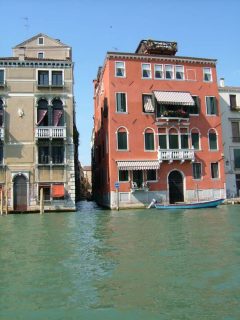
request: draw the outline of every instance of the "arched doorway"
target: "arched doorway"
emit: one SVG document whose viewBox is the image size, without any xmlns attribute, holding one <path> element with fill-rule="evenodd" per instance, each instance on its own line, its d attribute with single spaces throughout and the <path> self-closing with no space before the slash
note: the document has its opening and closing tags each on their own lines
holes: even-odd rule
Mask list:
<svg viewBox="0 0 240 320">
<path fill-rule="evenodd" d="M 168 177 L 169 193 L 169 203 L 172 204 L 178 202 L 183 202 L 184 200 L 183 183 L 183 179 L 182 175 L 179 171 L 175 170 L 171 172 Z"/>
<path fill-rule="evenodd" d="M 14 185 L 13 187 L 14 205 L 14 211 L 22 211 L 22 212 L 27 210 L 27 180 L 25 176 L 21 174 L 16 176 L 15 177 L 13 181 Z"/>
</svg>

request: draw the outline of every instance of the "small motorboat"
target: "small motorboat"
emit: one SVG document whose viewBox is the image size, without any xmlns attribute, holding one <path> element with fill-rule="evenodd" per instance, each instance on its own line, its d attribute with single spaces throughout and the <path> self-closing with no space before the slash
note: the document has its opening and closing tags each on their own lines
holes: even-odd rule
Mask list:
<svg viewBox="0 0 240 320">
<path fill-rule="evenodd" d="M 209 208 L 213 208 L 223 203 L 224 199 L 222 198 L 220 199 L 216 199 L 208 201 L 202 201 L 190 203 L 182 203 L 168 204 L 164 204 L 155 202 L 154 205 L 156 209 L 166 209 L 164 210 L 173 209 L 194 209 Z"/>
</svg>

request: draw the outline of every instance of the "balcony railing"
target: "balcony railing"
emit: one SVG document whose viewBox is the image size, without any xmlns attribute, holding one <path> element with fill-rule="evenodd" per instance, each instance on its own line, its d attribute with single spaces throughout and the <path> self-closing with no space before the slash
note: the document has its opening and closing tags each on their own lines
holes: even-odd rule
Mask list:
<svg viewBox="0 0 240 320">
<path fill-rule="evenodd" d="M 194 154 L 194 150 L 192 149 L 169 149 L 165 150 L 159 149 L 158 152 L 158 158 L 159 162 L 166 161 L 173 162 L 174 160 L 178 160 L 182 162 L 183 162 L 186 160 L 194 161 L 195 156 Z"/>
<path fill-rule="evenodd" d="M 4 138 L 4 132 L 5 134 L 4 128 L 0 128 L 0 140 L 3 140 Z"/>
<path fill-rule="evenodd" d="M 35 128 L 35 138 L 39 139 L 40 138 L 51 138 L 49 139 L 56 138 L 66 138 L 66 127 L 64 126 L 58 127 L 39 127 Z"/>
</svg>

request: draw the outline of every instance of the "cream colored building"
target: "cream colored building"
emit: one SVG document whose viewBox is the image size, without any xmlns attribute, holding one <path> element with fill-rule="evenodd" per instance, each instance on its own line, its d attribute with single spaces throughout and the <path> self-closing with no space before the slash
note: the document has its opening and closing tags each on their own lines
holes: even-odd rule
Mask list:
<svg viewBox="0 0 240 320">
<path fill-rule="evenodd" d="M 8 205 L 10 211 L 34 211 L 39 210 L 39 199 L 40 189 L 43 188 L 44 197 L 46 210 L 75 210 L 75 185 L 74 142 L 75 119 L 73 88 L 73 63 L 71 57 L 71 48 L 57 40 L 43 34 L 38 34 L 13 48 L 13 57 L 0 58 L 0 135 L 1 139 L 0 152 L 1 161 L 0 174 L 0 181 L 4 194 L 8 194 Z"/>
</svg>

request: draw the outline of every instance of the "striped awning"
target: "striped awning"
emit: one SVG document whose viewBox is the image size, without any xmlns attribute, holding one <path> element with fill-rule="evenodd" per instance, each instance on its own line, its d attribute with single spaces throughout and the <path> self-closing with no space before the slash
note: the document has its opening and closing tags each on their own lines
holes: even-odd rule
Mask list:
<svg viewBox="0 0 240 320">
<path fill-rule="evenodd" d="M 154 94 L 158 102 L 158 103 L 162 104 L 181 105 L 186 105 L 191 106 L 195 105 L 195 103 L 190 93 L 188 92 L 184 92 L 166 91 L 154 91 Z"/>
<path fill-rule="evenodd" d="M 147 112 L 154 112 L 154 107 L 152 101 L 152 96 L 150 95 L 145 95 L 143 96 L 144 106 L 144 111 Z"/>
<path fill-rule="evenodd" d="M 142 161 L 117 161 L 117 165 L 119 170 L 144 170 L 159 169 L 160 165 L 159 161 L 157 160 L 148 160 L 150 161 L 145 160 Z"/>
</svg>

